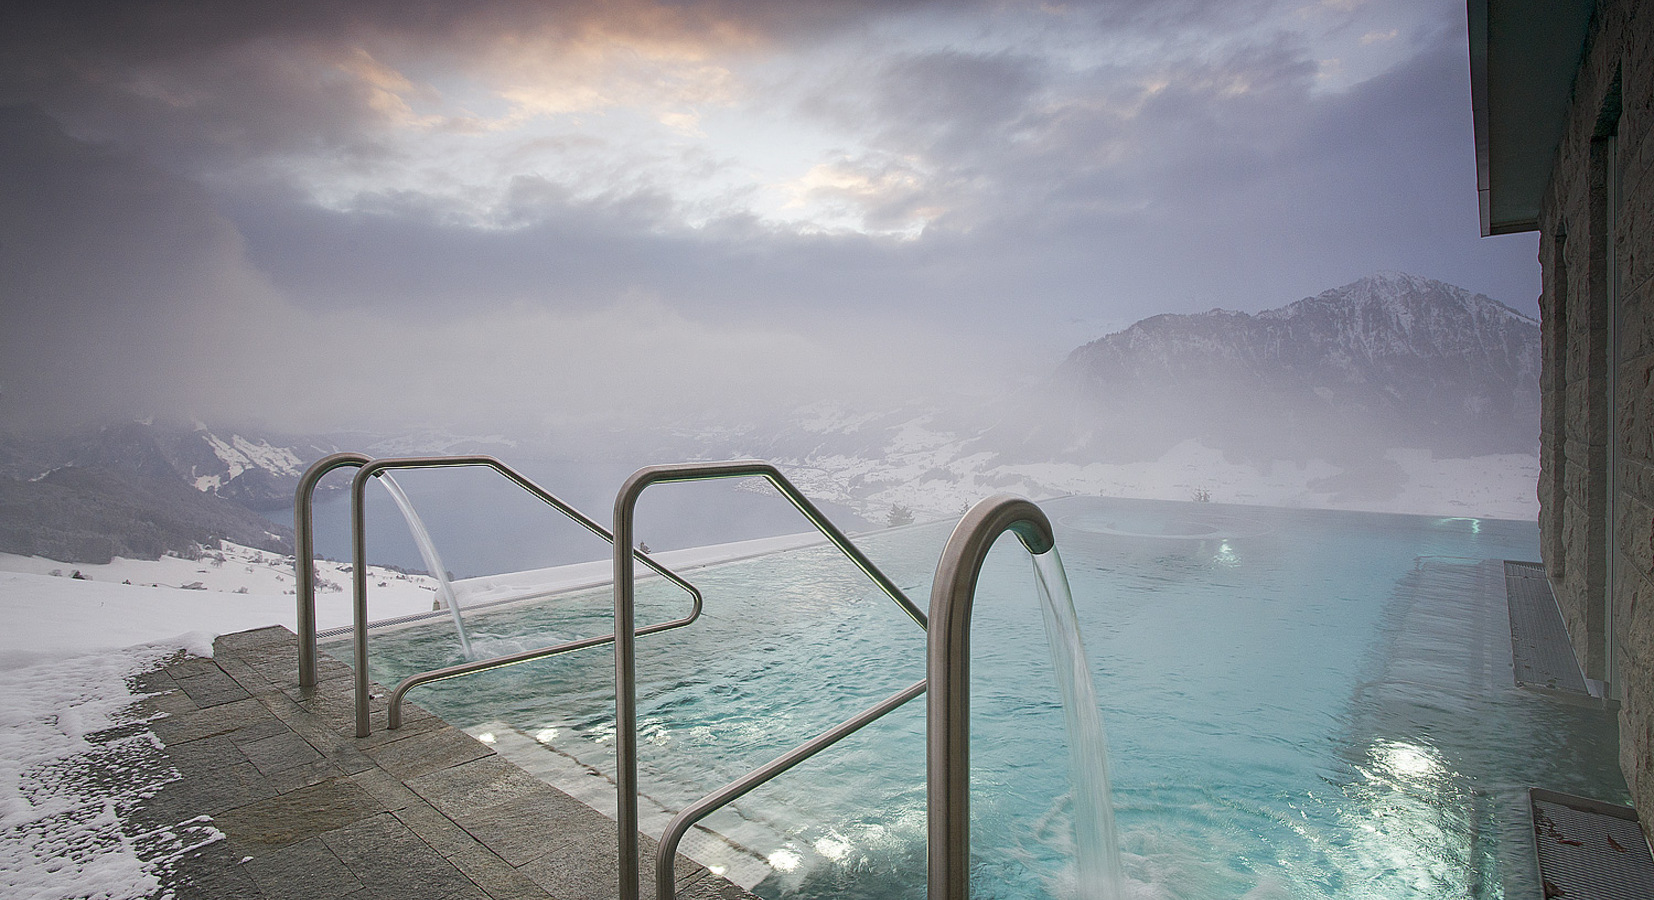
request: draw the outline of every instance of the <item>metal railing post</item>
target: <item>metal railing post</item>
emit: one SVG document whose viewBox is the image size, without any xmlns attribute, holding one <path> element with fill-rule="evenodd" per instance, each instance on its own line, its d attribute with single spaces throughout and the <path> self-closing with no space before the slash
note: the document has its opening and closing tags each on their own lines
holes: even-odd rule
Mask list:
<svg viewBox="0 0 1654 900">
<path fill-rule="evenodd" d="M 367 560 L 365 528 L 365 485 L 378 469 L 370 463 L 359 468 L 352 482 L 351 517 L 352 523 L 353 645 L 355 737 L 366 738 L 372 733 L 369 718 L 369 683 L 367 644 Z"/>
<path fill-rule="evenodd" d="M 655 483 L 697 481 L 741 477 L 763 477 L 923 629 L 927 617 L 905 594 L 771 464 L 749 460 L 642 467 L 624 482 L 616 498 L 614 512 L 614 571 L 616 698 L 616 774 L 618 842 L 618 900 L 638 900 L 640 865 L 638 843 L 636 700 L 635 645 L 635 598 L 633 577 L 635 503 L 646 488 Z"/>
<path fill-rule="evenodd" d="M 296 490 L 294 503 L 295 569 L 298 643 L 298 676 L 301 693 L 313 690 L 317 679 L 317 643 L 313 516 L 314 494 L 322 477 L 336 468 L 365 465 L 371 459 L 361 453 L 341 452 L 325 456 L 310 466 L 301 477 Z"/>
<path fill-rule="evenodd" d="M 486 455 L 387 458 L 361 461 L 352 485 L 353 625 L 356 737 L 367 737 L 372 732 L 369 720 L 369 689 L 367 639 L 367 572 L 365 524 L 365 486 L 368 480 L 390 470 L 476 466 L 492 469 L 596 535 L 612 542 L 614 537 L 598 523 L 494 457 Z M 393 692 L 388 713 L 393 728 L 399 723 L 401 697 L 415 684 L 480 671 L 606 642 L 607 638 L 591 642 L 582 642 L 489 660 L 479 661 L 448 669 L 419 674 L 413 685 L 406 682 Z M 645 634 L 687 624 L 699 616 L 701 609 L 701 593 L 690 584 L 646 555 L 638 554 L 650 568 L 692 595 L 693 607 L 689 617 L 644 629 Z"/>
<path fill-rule="evenodd" d="M 932 590 L 927 641 L 927 744 L 928 900 L 967 900 L 969 893 L 969 631 L 974 596 L 980 569 L 992 545 L 1006 530 L 1014 532 L 1031 554 L 1045 553 L 1054 545 L 1053 531 L 1046 515 L 1033 502 L 1009 495 L 995 495 L 976 504 L 965 515 L 951 535 L 938 564 Z"/>
</svg>

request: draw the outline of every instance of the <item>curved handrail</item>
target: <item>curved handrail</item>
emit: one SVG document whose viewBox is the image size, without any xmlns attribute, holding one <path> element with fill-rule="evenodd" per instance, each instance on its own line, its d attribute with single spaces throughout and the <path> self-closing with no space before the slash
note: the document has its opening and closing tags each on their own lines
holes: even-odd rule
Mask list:
<svg viewBox="0 0 1654 900">
<path fill-rule="evenodd" d="M 691 827 L 708 815 L 837 742 L 926 691 L 926 681 L 921 680 L 810 740 L 687 807 L 672 820 L 658 843 L 656 861 L 656 900 L 675 900 L 675 858 L 681 841 Z"/>
<path fill-rule="evenodd" d="M 755 460 L 646 466 L 629 477 L 616 496 L 614 517 L 616 709 L 616 771 L 618 846 L 617 862 L 620 900 L 639 900 L 639 875 L 636 704 L 634 617 L 635 613 L 632 554 L 622 551 L 633 544 L 635 506 L 644 489 L 655 483 L 684 482 L 740 477 L 763 477 L 774 487 L 911 618 L 923 628 L 927 625 L 926 615 L 835 526 L 771 464 Z"/>
<path fill-rule="evenodd" d="M 315 591 L 313 509 L 315 491 L 322 477 L 335 469 L 351 466 L 362 466 L 371 461 L 369 456 L 352 452 L 337 452 L 324 457 L 311 465 L 301 477 L 296 490 L 294 506 L 295 526 L 295 568 L 297 613 L 299 686 L 302 695 L 314 689 L 317 675 L 317 639 Z"/>
<path fill-rule="evenodd" d="M 367 575 L 365 509 L 365 488 L 368 480 L 381 472 L 393 470 L 474 466 L 490 468 L 550 505 L 594 534 L 613 543 L 616 539 L 607 529 L 496 458 L 488 455 L 459 455 L 455 456 L 383 458 L 362 463 L 352 481 L 353 624 L 356 737 L 364 738 L 372 734 L 369 719 L 369 680 L 367 668 Z M 580 646 L 564 645 L 465 664 L 420 674 L 436 680 L 499 667 L 594 645 L 577 641 Z M 692 612 L 688 617 L 648 628 L 649 633 L 687 624 L 698 618 L 702 607 L 701 593 L 692 585 L 645 554 L 632 548 L 629 542 L 616 547 L 626 547 L 628 561 L 634 555 L 650 568 L 689 593 L 692 599 Z M 603 643 L 613 639 L 612 634 L 593 641 Z M 402 694 L 415 685 L 398 686 Z"/>
<path fill-rule="evenodd" d="M 1003 532 L 1013 531 L 1032 555 L 1047 552 L 1054 546 L 1053 530 L 1047 517 L 1033 502 L 1010 495 L 995 495 L 974 505 L 956 526 L 939 561 L 933 585 L 927 641 L 927 757 L 928 897 L 932 900 L 966 900 L 969 896 L 969 631 L 977 579 L 988 551 Z"/>
<path fill-rule="evenodd" d="M 560 644 L 482 660 L 471 661 L 411 675 L 403 679 L 393 690 L 389 698 L 387 724 L 388 730 L 396 730 L 401 726 L 402 706 L 405 696 L 412 688 L 473 673 L 497 669 L 601 645 L 614 641 L 611 633 L 576 640 Z M 697 620 L 703 609 L 703 596 L 691 584 L 692 608 L 689 615 L 636 630 L 639 637 L 688 625 Z"/>
</svg>

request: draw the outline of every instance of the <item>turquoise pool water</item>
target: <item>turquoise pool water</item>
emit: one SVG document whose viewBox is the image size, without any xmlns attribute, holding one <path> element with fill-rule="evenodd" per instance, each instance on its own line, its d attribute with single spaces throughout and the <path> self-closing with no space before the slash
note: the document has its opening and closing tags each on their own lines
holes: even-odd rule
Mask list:
<svg viewBox="0 0 1654 900">
<path fill-rule="evenodd" d="M 1120 844 L 1132 896 L 1178 898 L 1536 896 L 1524 791 L 1531 785 L 1624 802 L 1612 713 L 1514 688 L 1500 573 L 1481 561 L 1538 558 L 1534 523 L 1273 509 L 1207 504 L 1073 498 L 1042 504 L 1056 524 L 1109 734 Z M 641 788 L 668 808 L 679 807 L 923 676 L 923 633 L 833 550 L 821 546 L 698 571 L 688 576 L 706 593 L 706 613 L 695 625 L 638 641 Z M 983 572 L 973 633 L 973 860 L 976 897 L 1062 897 L 1071 890 L 1062 719 L 1026 553 L 1005 538 Z M 915 701 L 706 822 L 730 835 L 759 822 L 774 841 L 753 848 L 777 868 L 756 890 L 769 897 L 923 897 L 924 885 L 923 700 Z M 602 648 L 419 689 L 409 698 L 464 726 L 499 722 L 611 772 L 613 654 Z M 610 595 L 604 590 L 470 616 L 473 644 L 488 656 L 607 630 Z M 866 535 L 857 541 L 921 606 L 950 523 Z M 373 676 L 384 683 L 459 659 L 451 624 L 373 634 Z M 679 616 L 682 596 L 657 580 L 639 585 L 639 622 Z"/>
</svg>

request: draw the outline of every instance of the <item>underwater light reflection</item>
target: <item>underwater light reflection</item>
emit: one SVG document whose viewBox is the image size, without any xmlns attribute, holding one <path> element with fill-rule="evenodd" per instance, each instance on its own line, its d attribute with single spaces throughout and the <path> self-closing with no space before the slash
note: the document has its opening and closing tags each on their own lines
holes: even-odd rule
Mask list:
<svg viewBox="0 0 1654 900">
<path fill-rule="evenodd" d="M 1427 895 L 1476 895 L 1477 854 L 1484 851 L 1475 845 L 1470 820 L 1476 817 L 1472 793 L 1435 747 L 1425 744 L 1400 741 L 1382 741 L 1369 748 L 1364 761 L 1355 767 L 1362 778 L 1345 789 L 1350 800 L 1356 801 L 1348 813 L 1355 819 L 1352 833 L 1363 837 L 1348 848 L 1355 858 L 1342 868 L 1356 883 L 1385 895 L 1401 890 Z"/>
<path fill-rule="evenodd" d="M 1439 780 L 1445 769 L 1435 749 L 1402 742 L 1387 742 L 1374 748 L 1375 769 L 1390 776 L 1392 780 L 1425 782 Z"/>
</svg>

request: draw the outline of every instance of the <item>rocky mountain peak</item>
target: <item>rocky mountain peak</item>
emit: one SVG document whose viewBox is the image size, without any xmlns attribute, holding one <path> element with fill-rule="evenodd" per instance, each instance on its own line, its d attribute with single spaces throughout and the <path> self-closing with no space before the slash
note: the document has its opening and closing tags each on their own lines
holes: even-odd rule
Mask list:
<svg viewBox="0 0 1654 900">
<path fill-rule="evenodd" d="M 1076 349 L 1058 372 L 1056 382 L 1076 406 L 1117 427 L 1118 433 L 1162 435 L 1154 447 L 1175 435 L 1201 438 L 1221 447 L 1243 442 L 1261 455 L 1277 453 L 1287 457 L 1326 450 L 1329 441 L 1348 449 L 1370 442 L 1427 448 L 1449 454 L 1525 451 L 1537 440 L 1539 349 L 1538 322 L 1492 299 L 1434 279 L 1393 272 L 1376 274 L 1256 315 L 1218 310 L 1202 314 L 1154 316 Z"/>
</svg>

